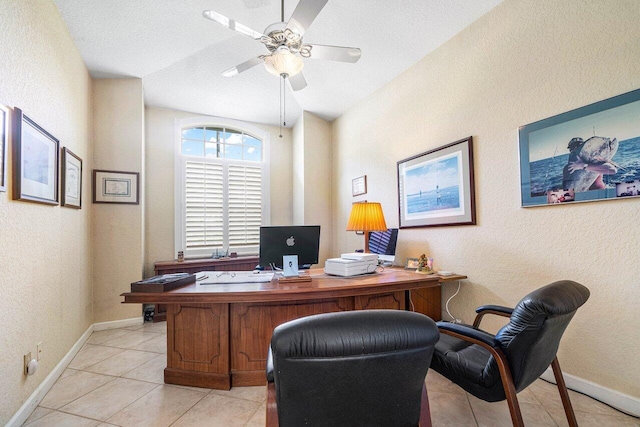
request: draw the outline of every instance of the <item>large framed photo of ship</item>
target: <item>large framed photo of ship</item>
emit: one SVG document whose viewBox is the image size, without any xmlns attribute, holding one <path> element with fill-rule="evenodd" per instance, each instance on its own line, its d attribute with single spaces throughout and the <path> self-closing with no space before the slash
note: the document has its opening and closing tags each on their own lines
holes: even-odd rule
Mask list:
<svg viewBox="0 0 640 427">
<path fill-rule="evenodd" d="M 472 225 L 476 223 L 472 140 L 472 136 L 397 162 L 399 211 L 399 228 L 463 225 Z"/>
<path fill-rule="evenodd" d="M 522 207 L 617 199 L 640 196 L 640 90 L 636 90 L 533 123 L 519 127 L 520 165 L 522 201 Z"/>
</svg>

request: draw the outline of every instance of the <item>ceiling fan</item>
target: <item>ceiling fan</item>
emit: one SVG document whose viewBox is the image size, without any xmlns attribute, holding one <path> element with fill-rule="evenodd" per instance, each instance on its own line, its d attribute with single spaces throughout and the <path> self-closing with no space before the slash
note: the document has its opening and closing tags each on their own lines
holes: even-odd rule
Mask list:
<svg viewBox="0 0 640 427">
<path fill-rule="evenodd" d="M 362 51 L 358 48 L 308 44 L 303 43 L 302 39 L 305 32 L 329 0 L 300 0 L 288 22 L 284 23 L 284 0 L 281 0 L 281 21 L 268 26 L 263 33 L 254 30 L 236 21 L 211 10 L 204 10 L 203 16 L 223 26 L 260 42 L 268 49 L 269 54 L 257 56 L 221 73 L 228 77 L 234 76 L 262 63 L 270 73 L 287 79 L 294 91 L 303 89 L 307 84 L 301 71 L 304 66 L 302 58 L 322 59 L 354 63 L 358 61 Z"/>
</svg>

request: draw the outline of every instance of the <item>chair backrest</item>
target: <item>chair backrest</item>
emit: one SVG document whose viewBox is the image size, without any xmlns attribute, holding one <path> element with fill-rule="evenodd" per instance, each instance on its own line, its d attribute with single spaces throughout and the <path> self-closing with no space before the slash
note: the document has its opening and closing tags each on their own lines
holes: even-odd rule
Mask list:
<svg viewBox="0 0 640 427">
<path fill-rule="evenodd" d="M 435 323 L 428 317 L 414 312 L 391 310 L 362 310 L 314 315 L 290 321 L 275 328 L 271 342 L 271 347 L 279 426 L 418 426 L 423 384 L 439 334 Z"/>
<path fill-rule="evenodd" d="M 549 366 L 556 355 L 561 337 L 577 309 L 588 300 L 590 293 L 588 289 L 579 283 L 567 280 L 555 282 L 534 291 L 523 298 L 513 310 L 509 323 L 499 330 L 496 336 L 508 360 L 516 390 L 521 391 L 538 378 Z"/>
</svg>

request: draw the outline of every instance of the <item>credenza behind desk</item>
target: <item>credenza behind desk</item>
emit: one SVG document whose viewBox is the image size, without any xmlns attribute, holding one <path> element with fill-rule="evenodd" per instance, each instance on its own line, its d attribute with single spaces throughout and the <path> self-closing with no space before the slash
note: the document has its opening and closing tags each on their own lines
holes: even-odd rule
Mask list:
<svg viewBox="0 0 640 427">
<path fill-rule="evenodd" d="M 221 389 L 228 389 L 233 386 L 265 385 L 266 354 L 273 329 L 284 322 L 312 314 L 361 309 L 407 309 L 406 291 L 440 287 L 439 277 L 418 274 L 400 269 L 387 269 L 379 274 L 354 278 L 345 278 L 326 275 L 321 269 L 312 269 L 309 273 L 313 279 L 309 282 L 280 283 L 276 280 L 266 283 L 254 283 L 211 285 L 193 284 L 167 292 L 155 293 L 123 293 L 125 303 L 150 303 L 167 305 L 167 365 L 164 375 L 166 383 Z"/>
</svg>

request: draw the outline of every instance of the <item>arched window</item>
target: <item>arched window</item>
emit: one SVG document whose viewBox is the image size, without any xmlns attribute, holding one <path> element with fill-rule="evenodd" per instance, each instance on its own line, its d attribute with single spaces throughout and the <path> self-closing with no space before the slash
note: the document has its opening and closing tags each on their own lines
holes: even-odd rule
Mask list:
<svg viewBox="0 0 640 427">
<path fill-rule="evenodd" d="M 217 122 L 213 124 L 192 124 L 184 120 L 179 127 L 178 149 L 176 155 L 176 251 L 184 251 L 185 257 L 208 257 L 234 251 L 240 255 L 257 254 L 259 246 L 259 227 L 269 223 L 268 134 L 237 123 L 232 127 Z"/>
</svg>

